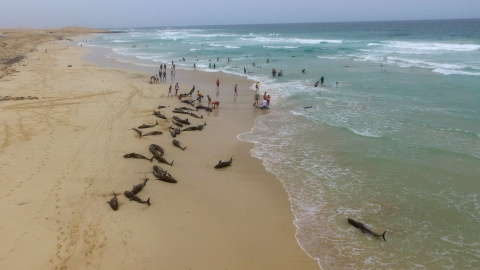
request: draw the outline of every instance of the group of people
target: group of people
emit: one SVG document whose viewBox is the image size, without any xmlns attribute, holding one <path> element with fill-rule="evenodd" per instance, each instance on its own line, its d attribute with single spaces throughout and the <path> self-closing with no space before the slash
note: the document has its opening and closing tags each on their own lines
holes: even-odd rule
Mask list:
<svg viewBox="0 0 480 270">
<path fill-rule="evenodd" d="M 264 110 L 269 108 L 270 100 L 270 95 L 267 95 L 267 92 L 264 92 L 263 99 L 261 103 L 261 109 Z M 259 82 L 257 82 L 255 86 L 256 90 L 255 91 L 255 101 L 252 106 L 260 107 L 258 105 L 260 96 L 259 91 Z"/>
</svg>

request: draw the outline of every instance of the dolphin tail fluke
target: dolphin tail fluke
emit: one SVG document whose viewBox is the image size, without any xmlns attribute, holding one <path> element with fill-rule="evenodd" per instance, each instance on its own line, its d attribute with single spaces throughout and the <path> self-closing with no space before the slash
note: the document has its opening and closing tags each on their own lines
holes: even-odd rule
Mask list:
<svg viewBox="0 0 480 270">
<path fill-rule="evenodd" d="M 150 206 L 151 205 L 150 202 L 150 196 L 147 200 L 147 204 Z"/>
<path fill-rule="evenodd" d="M 386 240 L 385 236 L 387 231 L 386 231 L 381 235 L 385 242 L 386 242 Z"/>
</svg>

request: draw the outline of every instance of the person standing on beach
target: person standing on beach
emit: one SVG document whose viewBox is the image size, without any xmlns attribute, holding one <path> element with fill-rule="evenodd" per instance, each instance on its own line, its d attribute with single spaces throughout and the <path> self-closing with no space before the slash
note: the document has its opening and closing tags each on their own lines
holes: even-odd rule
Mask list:
<svg viewBox="0 0 480 270">
<path fill-rule="evenodd" d="M 172 96 L 172 85 L 170 85 L 169 88 L 168 96 L 170 96 L 168 97 Z"/>
<path fill-rule="evenodd" d="M 244 74 L 246 74 L 246 68 L 244 66 Z"/>
<path fill-rule="evenodd" d="M 257 91 L 254 97 L 255 101 L 252 106 L 257 106 L 258 107 L 259 94 Z"/>
<path fill-rule="evenodd" d="M 164 70 L 163 73 L 163 82 L 166 82 L 166 70 Z"/>
<path fill-rule="evenodd" d="M 267 107 L 269 107 L 270 101 L 270 95 L 268 95 L 266 101 L 267 99 Z"/>
<path fill-rule="evenodd" d="M 218 89 L 219 87 L 220 82 L 218 78 L 217 77 L 216 83 Z"/>
<path fill-rule="evenodd" d="M 259 82 L 257 82 L 255 88 L 256 86 L 256 91 L 259 91 Z"/>
<path fill-rule="evenodd" d="M 237 84 L 235 84 L 234 89 L 234 96 L 238 96 L 237 89 Z"/>
<path fill-rule="evenodd" d="M 266 100 L 267 98 L 267 92 L 264 92 L 263 99 Z"/>
<path fill-rule="evenodd" d="M 324 81 L 324 77 L 322 76 L 320 80 L 321 85 L 323 85 Z"/>
<path fill-rule="evenodd" d="M 175 95 L 176 97 L 179 89 L 178 81 L 175 86 Z"/>
<path fill-rule="evenodd" d="M 212 104 L 211 97 L 208 95 L 207 94 L 208 104 L 207 106 L 210 107 Z"/>
</svg>

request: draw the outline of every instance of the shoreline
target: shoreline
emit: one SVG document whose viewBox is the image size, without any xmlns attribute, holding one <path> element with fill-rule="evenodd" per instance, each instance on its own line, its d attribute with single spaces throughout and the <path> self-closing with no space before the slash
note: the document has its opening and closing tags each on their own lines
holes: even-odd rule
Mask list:
<svg viewBox="0 0 480 270">
<path fill-rule="evenodd" d="M 159 127 L 152 128 L 165 133 L 159 136 L 139 137 L 130 128 L 155 121 L 152 111 L 159 105 L 174 107 L 184 106 L 174 97 L 166 97 L 169 84 L 149 85 L 147 73 L 134 70 L 118 70 L 84 61 L 87 49 L 42 43 L 29 57 L 28 66 L 19 66 L 19 72 L 1 80 L 2 88 L 0 96 L 9 91 L 25 95 L 35 93 L 41 98 L 33 101 L 2 101 L 0 107 L 6 118 L 3 123 L 5 134 L 1 136 L 2 156 L 9 157 L 3 164 L 6 188 L 0 197 L 8 222 L 0 228 L 2 235 L 9 231 L 0 264 L 7 268 L 34 265 L 43 269 L 79 267 L 105 269 L 142 266 L 150 270 L 161 265 L 167 269 L 266 269 L 319 269 L 319 264 L 302 250 L 295 237 L 294 218 L 286 192 L 281 182 L 264 168 L 260 161 L 250 155 L 251 144 L 238 140 L 236 136 L 251 129 L 254 119 L 265 112 L 252 109 L 249 102 L 254 100 L 250 81 L 232 74 L 177 70 L 176 78 L 180 85 L 180 93 L 188 92 L 193 84 L 204 94 L 220 101 L 220 109 L 211 113 L 202 112 L 205 119 L 188 118 L 196 125 L 207 121 L 204 131 L 183 132 L 177 139 L 188 149 L 183 151 L 173 146 L 168 131 L 170 121 L 158 119 Z M 123 195 L 118 197 L 120 208 L 116 213 L 105 202 L 112 197 L 111 189 L 119 194 L 141 181 L 145 174 L 151 179 L 139 196 L 144 199 L 150 197 L 153 204 L 149 207 L 127 200 Z M 122 159 L 122 154 L 133 152 L 148 155 L 149 143 L 157 143 L 166 149 L 165 159 L 176 161 L 173 167 L 141 160 Z M 150 171 L 154 164 L 168 170 L 180 181 L 174 185 L 155 181 Z M 233 166 L 220 171 L 212 169 L 219 159 L 227 159 L 233 154 Z M 233 99 L 233 83 L 239 83 L 239 98 Z M 214 85 L 217 75 L 221 82 L 218 97 Z M 20 260 L 25 255 L 35 258 L 38 262 Z M 162 113 L 172 118 L 171 110 L 162 109 Z M 30 238 L 38 240 L 34 246 L 28 246 Z M 23 228 L 15 227 L 15 222 L 27 225 Z M 41 252 L 35 253 L 33 249 L 41 247 Z M 49 53 L 42 53 L 47 46 Z"/>
</svg>

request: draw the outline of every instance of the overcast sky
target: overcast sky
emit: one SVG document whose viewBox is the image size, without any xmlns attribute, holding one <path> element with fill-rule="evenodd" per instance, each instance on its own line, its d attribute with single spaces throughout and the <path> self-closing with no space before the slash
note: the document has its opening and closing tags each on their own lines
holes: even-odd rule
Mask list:
<svg viewBox="0 0 480 270">
<path fill-rule="evenodd" d="M 163 26 L 214 25 L 280 23 L 366 21 L 444 19 L 480 18 L 480 0 L 287 0 L 145 0 L 0 0 L 0 28 L 20 27 L 25 28 L 52 28 L 72 26 L 80 26 L 101 28 Z"/>
</svg>

